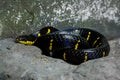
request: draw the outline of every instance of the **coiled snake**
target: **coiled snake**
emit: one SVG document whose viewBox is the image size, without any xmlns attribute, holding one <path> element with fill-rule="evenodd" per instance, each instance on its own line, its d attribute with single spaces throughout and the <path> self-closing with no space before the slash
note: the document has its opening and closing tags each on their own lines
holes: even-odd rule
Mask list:
<svg viewBox="0 0 120 80">
<path fill-rule="evenodd" d="M 23 44 L 29 45 L 33 45 L 39 47 L 42 51 L 43 54 L 49 56 L 56 58 L 62 59 L 67 62 L 72 64 L 77 65 L 83 62 L 85 62 L 89 60 L 95 59 L 107 56 L 109 54 L 110 48 L 110 47 L 106 38 L 101 34 L 96 31 L 90 29 L 82 28 L 74 28 L 62 30 L 59 30 L 53 27 L 48 26 L 43 28 L 42 29 L 35 33 L 33 33 L 29 35 L 25 35 L 19 36 L 16 38 L 16 42 Z"/>
</svg>

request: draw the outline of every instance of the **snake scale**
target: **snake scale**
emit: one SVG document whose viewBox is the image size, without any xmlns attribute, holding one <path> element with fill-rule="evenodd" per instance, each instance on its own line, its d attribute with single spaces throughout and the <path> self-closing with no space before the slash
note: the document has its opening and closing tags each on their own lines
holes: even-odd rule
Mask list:
<svg viewBox="0 0 120 80">
<path fill-rule="evenodd" d="M 78 65 L 89 60 L 95 59 L 107 56 L 109 54 L 110 48 L 109 44 L 107 40 L 103 35 L 96 31 L 90 29 L 84 28 L 72 28 L 61 30 L 59 30 L 53 27 L 49 26 L 48 26 L 39 30 L 38 32 L 30 34 L 31 35 L 23 35 L 19 36 L 16 38 L 16 42 L 27 45 L 32 45 L 36 46 L 41 49 L 43 54 L 47 56 L 52 56 L 50 57 L 62 59 L 67 62 L 71 64 Z"/>
</svg>

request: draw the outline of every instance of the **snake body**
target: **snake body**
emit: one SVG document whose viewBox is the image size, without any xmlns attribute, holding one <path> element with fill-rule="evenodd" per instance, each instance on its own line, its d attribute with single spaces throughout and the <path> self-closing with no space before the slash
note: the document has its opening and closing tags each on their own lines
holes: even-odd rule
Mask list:
<svg viewBox="0 0 120 80">
<path fill-rule="evenodd" d="M 84 28 L 74 28 L 62 30 L 59 30 L 53 27 L 46 27 L 44 28 L 43 28 L 39 31 L 35 33 L 33 33 L 29 35 L 25 35 L 19 36 L 16 38 L 16 42 L 23 44 L 30 45 L 34 45 L 38 47 L 42 50 L 43 54 L 49 56 L 56 58 L 62 59 L 67 62 L 73 64 L 77 65 L 81 63 L 85 62 L 89 60 L 95 59 L 107 56 L 109 54 L 110 48 L 109 44 L 107 40 L 103 35 L 96 31 L 90 29 Z"/>
</svg>

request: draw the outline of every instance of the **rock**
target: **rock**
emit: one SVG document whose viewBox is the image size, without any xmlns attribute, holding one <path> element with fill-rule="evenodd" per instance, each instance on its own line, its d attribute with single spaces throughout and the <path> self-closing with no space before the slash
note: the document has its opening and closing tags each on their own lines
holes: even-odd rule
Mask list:
<svg viewBox="0 0 120 80">
<path fill-rule="evenodd" d="M 53 26 L 57 28 L 61 28 L 80 27 L 85 27 L 93 29 L 98 31 L 105 35 L 108 38 L 118 37 L 120 33 L 120 5 L 119 7 L 120 1 L 118 0 L 76 0 L 53 0 L 54 1 L 48 0 L 49 1 L 43 0 L 14 0 L 10 1 L 6 0 L 0 0 L 0 24 L 4 25 L 3 26 L 2 35 L 1 33 L 2 38 L 10 37 L 14 38 L 14 37 L 19 35 L 23 33 L 23 32 L 27 34 L 38 31 L 40 29 L 47 25 Z"/>
<path fill-rule="evenodd" d="M 18 44 L 14 43 L 12 39 L 4 39 L 6 40 L 1 40 L 0 43 L 0 59 L 1 63 L 0 64 L 0 74 L 1 72 L 0 78 L 3 78 L 3 80 L 8 79 L 6 78 L 11 78 L 11 80 L 19 80 L 17 79 L 23 80 L 21 79 L 30 80 L 39 80 L 41 77 L 41 79 L 47 77 L 58 75 L 70 72 L 76 67 L 74 65 L 70 65 L 62 60 L 57 59 L 53 59 L 53 58 L 42 55 L 41 54 L 41 50 L 34 46 L 27 46 L 20 44 Z M 9 77 L 8 76 L 9 74 Z"/>
<path fill-rule="evenodd" d="M 111 50 L 109 56 L 102 58 L 89 61 L 86 62 L 79 65 L 78 66 L 69 64 L 63 61 L 64 60 L 57 59 L 42 55 L 40 54 L 42 53 L 40 49 L 34 46 L 30 46 L 14 43 L 14 40 L 12 39 L 3 39 L 5 40 L 0 40 L 0 76 L 0 80 L 120 80 L 120 53 L 120 39 L 117 39 L 109 41 L 111 48 Z"/>
<path fill-rule="evenodd" d="M 1 22 L 0 20 L 0 37 L 2 35 L 3 27 L 2 23 Z"/>
</svg>

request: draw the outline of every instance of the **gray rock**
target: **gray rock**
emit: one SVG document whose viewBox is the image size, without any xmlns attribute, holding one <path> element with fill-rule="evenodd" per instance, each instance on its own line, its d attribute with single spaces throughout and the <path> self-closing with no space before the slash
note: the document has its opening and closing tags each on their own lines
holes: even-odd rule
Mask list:
<svg viewBox="0 0 120 80">
<path fill-rule="evenodd" d="M 11 80 L 25 79 L 26 80 L 40 80 L 40 79 L 52 76 L 59 75 L 70 72 L 77 66 L 71 65 L 70 65 L 67 63 L 61 60 L 57 59 L 53 59 L 53 58 L 42 55 L 41 54 L 41 50 L 33 46 L 27 46 L 20 44 L 16 44 L 12 41 L 14 40 L 8 39 L 4 39 L 6 40 L 1 40 L 0 43 L 0 73 L 1 73 L 0 78 L 3 78 L 3 80 L 5 80 L 4 78 L 8 79 L 7 78 L 11 78 Z M 7 76 L 9 75 L 10 77 Z"/>
<path fill-rule="evenodd" d="M 0 22 L 3 26 L 2 35 L 1 33 L 2 38 L 8 37 L 12 37 L 13 38 L 23 33 L 29 34 L 30 33 L 35 32 L 43 27 L 47 25 L 53 26 L 57 28 L 61 28 L 78 27 L 85 27 L 93 29 L 98 31 L 105 35 L 108 38 L 118 37 L 120 33 L 120 10 L 120 1 L 118 0 L 47 0 L 49 1 L 43 0 L 4 0 L 0 0 Z"/>
<path fill-rule="evenodd" d="M 1 22 L 0 20 L 0 37 L 2 35 L 3 27 L 2 23 Z"/>
<path fill-rule="evenodd" d="M 34 46 L 28 46 L 20 44 L 14 43 L 14 40 L 12 39 L 3 39 L 5 40 L 0 40 L 0 80 L 120 80 L 120 53 L 120 39 L 113 40 L 109 41 L 109 42 L 111 46 L 111 51 L 108 57 L 88 61 L 77 66 L 73 65 L 67 63 L 62 60 L 49 57 L 40 54 L 42 53 L 40 49 Z"/>
</svg>

